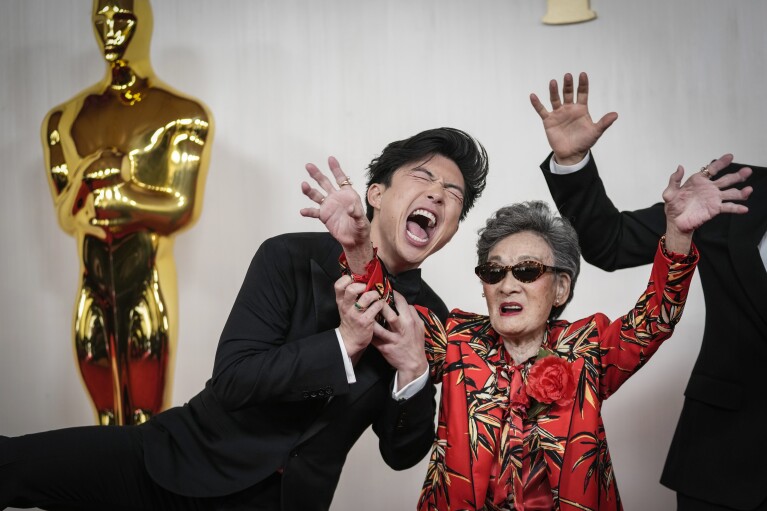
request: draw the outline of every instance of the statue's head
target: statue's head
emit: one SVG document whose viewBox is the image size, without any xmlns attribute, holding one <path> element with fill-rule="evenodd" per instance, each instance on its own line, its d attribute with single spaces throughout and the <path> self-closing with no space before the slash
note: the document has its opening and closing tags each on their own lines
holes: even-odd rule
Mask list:
<svg viewBox="0 0 767 511">
<path fill-rule="evenodd" d="M 105 58 L 109 62 L 114 62 L 118 60 L 128 61 L 149 59 L 149 45 L 152 29 L 152 15 L 149 0 L 93 0 L 93 23 L 96 36 Z"/>
</svg>

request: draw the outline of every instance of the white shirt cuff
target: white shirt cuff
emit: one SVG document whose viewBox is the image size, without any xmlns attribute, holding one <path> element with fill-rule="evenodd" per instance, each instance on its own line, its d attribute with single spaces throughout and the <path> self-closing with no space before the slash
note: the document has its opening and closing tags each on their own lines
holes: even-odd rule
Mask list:
<svg viewBox="0 0 767 511">
<path fill-rule="evenodd" d="M 553 155 L 550 160 L 549 166 L 552 174 L 561 175 L 570 174 L 578 171 L 585 167 L 590 160 L 590 152 L 588 152 L 586 156 L 579 162 L 573 165 L 561 165 L 556 162 Z"/>
<path fill-rule="evenodd" d="M 356 377 L 354 372 L 354 368 L 351 360 L 346 350 L 346 348 L 341 335 L 339 329 L 335 329 L 336 334 L 339 344 L 342 355 L 345 370 L 348 383 L 351 384 L 356 382 Z"/>
<path fill-rule="evenodd" d="M 398 372 L 395 373 L 394 384 L 392 392 L 392 397 L 396 400 L 406 400 L 412 397 L 425 387 L 429 373 L 429 369 L 428 366 L 423 374 L 403 387 L 402 389 L 398 391 Z"/>
</svg>

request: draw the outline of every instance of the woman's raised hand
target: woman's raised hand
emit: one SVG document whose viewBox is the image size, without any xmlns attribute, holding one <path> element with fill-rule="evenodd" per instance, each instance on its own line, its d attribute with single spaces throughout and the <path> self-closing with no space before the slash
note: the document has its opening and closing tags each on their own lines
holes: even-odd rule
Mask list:
<svg viewBox="0 0 767 511">
<path fill-rule="evenodd" d="M 669 183 L 662 195 L 664 201 L 667 222 L 666 245 L 669 250 L 680 253 L 687 253 L 693 232 L 703 224 L 721 213 L 742 214 L 749 210 L 745 205 L 732 202 L 747 200 L 753 189 L 749 186 L 739 189 L 732 186 L 747 179 L 753 171 L 746 167 L 717 179 L 717 174 L 734 160 L 732 154 L 725 154 L 691 176 L 683 184 L 684 168 L 680 165 L 670 178 Z"/>
<path fill-rule="evenodd" d="M 316 218 L 323 222 L 328 231 L 346 250 L 361 246 L 370 246 L 370 224 L 366 216 L 360 196 L 353 187 L 350 179 L 344 172 L 335 157 L 329 156 L 328 165 L 335 179 L 335 184 L 315 165 L 311 163 L 306 165 L 306 170 L 319 187 L 319 189 L 313 187 L 305 181 L 301 183 L 301 189 L 304 195 L 316 203 L 317 207 L 302 208 L 299 213 L 305 217 Z"/>
</svg>

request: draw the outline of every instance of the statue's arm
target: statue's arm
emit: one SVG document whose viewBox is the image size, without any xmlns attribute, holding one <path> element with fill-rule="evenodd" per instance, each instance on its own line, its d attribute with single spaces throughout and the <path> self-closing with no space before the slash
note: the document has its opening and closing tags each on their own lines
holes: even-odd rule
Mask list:
<svg viewBox="0 0 767 511">
<path fill-rule="evenodd" d="M 191 224 L 199 214 L 203 187 L 208 164 L 210 147 L 210 125 L 205 118 L 181 119 L 169 123 L 146 136 L 147 140 L 124 157 L 121 165 L 122 183 L 94 190 L 94 203 L 96 214 L 93 224 L 104 226 L 138 225 L 162 234 L 169 234 Z"/>
<path fill-rule="evenodd" d="M 93 212 L 88 200 L 88 190 L 83 180 L 83 166 L 79 161 L 68 161 L 67 154 L 71 160 L 73 152 L 69 135 L 62 123 L 62 118 L 66 115 L 64 108 L 60 107 L 50 111 L 45 118 L 42 125 L 42 140 L 44 161 L 47 178 L 51 192 L 58 221 L 62 229 L 69 234 L 74 234 L 78 227 L 78 223 L 88 225 L 90 221 L 88 214 L 92 218 Z"/>
</svg>

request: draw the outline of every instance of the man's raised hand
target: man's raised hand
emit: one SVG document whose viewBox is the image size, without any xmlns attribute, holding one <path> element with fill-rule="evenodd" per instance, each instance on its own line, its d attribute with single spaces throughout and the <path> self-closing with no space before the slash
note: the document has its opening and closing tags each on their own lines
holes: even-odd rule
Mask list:
<svg viewBox="0 0 767 511">
<path fill-rule="evenodd" d="M 581 161 L 601 136 L 612 124 L 617 119 L 618 114 L 614 112 L 606 113 L 597 123 L 593 122 L 588 109 L 589 84 L 587 74 L 583 71 L 579 76 L 577 94 L 574 90 L 573 77 L 568 73 L 564 75 L 561 100 L 559 94 L 557 80 L 551 80 L 549 84 L 551 111 L 546 108 L 535 94 L 530 95 L 531 104 L 542 119 L 547 138 L 554 154 L 557 163 L 563 165 L 574 165 Z"/>
</svg>

